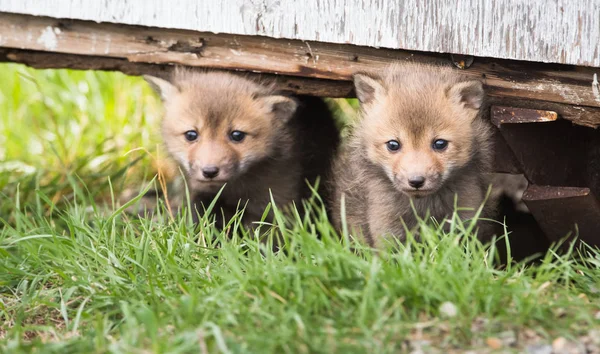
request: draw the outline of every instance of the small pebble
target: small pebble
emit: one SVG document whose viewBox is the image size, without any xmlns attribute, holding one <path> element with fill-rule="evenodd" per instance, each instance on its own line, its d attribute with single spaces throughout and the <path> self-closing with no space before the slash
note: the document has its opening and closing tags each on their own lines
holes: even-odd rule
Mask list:
<svg viewBox="0 0 600 354">
<path fill-rule="evenodd" d="M 529 354 L 552 354 L 552 350 L 553 350 L 552 346 L 548 344 L 536 344 L 532 345 L 528 345 L 526 348 L 526 353 Z"/>
<path fill-rule="evenodd" d="M 510 330 L 508 331 L 500 332 L 498 336 L 502 342 L 504 346 L 507 346 L 511 347 L 516 345 L 517 343 L 517 338 L 515 332 Z"/>
<path fill-rule="evenodd" d="M 585 346 L 580 343 L 571 342 L 562 337 L 559 337 L 554 340 L 552 344 L 553 352 L 557 354 L 586 354 Z"/>
<path fill-rule="evenodd" d="M 453 303 L 449 302 L 445 302 L 440 305 L 439 310 L 440 314 L 445 317 L 452 318 L 450 317 L 454 317 L 458 314 L 458 310 L 457 308 Z"/>
<path fill-rule="evenodd" d="M 486 339 L 486 342 L 487 346 L 493 349 L 498 349 L 502 348 L 503 344 L 501 340 L 498 338 L 492 337 L 490 337 Z"/>
<path fill-rule="evenodd" d="M 588 336 L 591 342 L 596 345 L 600 345 L 600 330 L 591 330 L 588 332 Z"/>
<path fill-rule="evenodd" d="M 558 337 L 552 342 L 552 346 L 553 350 L 557 352 L 561 352 L 565 350 L 567 344 L 567 340 L 566 339 L 562 337 Z"/>
<path fill-rule="evenodd" d="M 431 345 L 431 341 L 427 340 L 410 340 L 409 345 L 410 348 L 416 350 L 420 350 L 424 347 L 430 347 Z"/>
</svg>

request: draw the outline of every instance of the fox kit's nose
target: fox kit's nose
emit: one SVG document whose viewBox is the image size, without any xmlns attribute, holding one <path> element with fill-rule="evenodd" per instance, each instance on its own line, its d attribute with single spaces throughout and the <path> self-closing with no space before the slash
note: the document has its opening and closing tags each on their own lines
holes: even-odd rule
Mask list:
<svg viewBox="0 0 600 354">
<path fill-rule="evenodd" d="M 425 181 L 425 177 L 421 176 L 412 176 L 408 178 L 408 182 L 411 187 L 416 188 L 420 188 L 424 185 Z"/>
<path fill-rule="evenodd" d="M 215 177 L 219 174 L 219 168 L 215 166 L 208 166 L 203 168 L 202 169 L 202 173 L 205 178 L 211 179 Z"/>
</svg>

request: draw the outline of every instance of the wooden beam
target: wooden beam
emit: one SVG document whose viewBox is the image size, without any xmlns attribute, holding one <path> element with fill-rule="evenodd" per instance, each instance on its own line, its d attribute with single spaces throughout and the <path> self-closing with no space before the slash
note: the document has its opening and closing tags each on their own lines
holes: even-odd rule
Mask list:
<svg viewBox="0 0 600 354">
<path fill-rule="evenodd" d="M 167 77 L 173 68 L 171 64 L 153 64 L 134 62 L 123 59 L 98 56 L 88 56 L 38 51 L 34 51 L 6 48 L 0 48 L 0 62 L 10 62 L 21 63 L 39 69 L 67 68 L 79 70 L 94 70 L 117 71 L 136 76 L 147 74 L 163 77 Z M 347 81 L 316 79 L 286 75 L 264 74 L 249 72 L 242 72 L 246 76 L 273 83 L 280 89 L 294 92 L 300 94 L 310 94 L 324 97 L 339 98 L 350 98 L 355 96 L 352 83 Z M 555 111 L 562 119 L 568 120 L 576 124 L 596 128 L 600 125 L 600 108 L 562 104 L 541 101 L 517 99 L 506 97 L 489 97 L 490 105 L 508 105 L 518 108 L 530 108 Z M 501 172 L 509 172 L 507 169 Z"/>
<path fill-rule="evenodd" d="M 0 13 L 0 47 L 79 55 L 87 55 L 126 60 L 132 63 L 176 64 L 217 69 L 240 70 L 298 77 L 343 81 L 349 81 L 353 72 L 358 70 L 381 69 L 391 62 L 411 60 L 434 64 L 450 65 L 450 57 L 445 55 L 400 50 L 378 49 L 348 45 L 246 36 L 151 28 L 74 20 L 61 20 L 35 16 Z M 491 97 L 526 99 L 561 104 L 600 108 L 600 95 L 593 83 L 597 69 L 555 65 L 475 58 L 474 63 L 463 73 L 474 78 L 484 78 Z M 600 125 L 599 115 L 595 122 L 586 124 Z"/>
<path fill-rule="evenodd" d="M 167 78 L 175 66 L 164 64 L 154 64 L 131 62 L 125 59 L 78 55 L 0 48 L 0 62 L 8 62 L 21 63 L 37 69 L 43 69 L 66 68 L 78 70 L 91 70 L 118 71 L 128 75 L 140 76 L 146 74 Z M 274 84 L 277 89 L 302 94 L 335 98 L 355 96 L 352 83 L 348 81 L 325 80 L 281 75 L 265 74 L 250 72 L 240 72 L 239 74 L 267 84 Z"/>
</svg>

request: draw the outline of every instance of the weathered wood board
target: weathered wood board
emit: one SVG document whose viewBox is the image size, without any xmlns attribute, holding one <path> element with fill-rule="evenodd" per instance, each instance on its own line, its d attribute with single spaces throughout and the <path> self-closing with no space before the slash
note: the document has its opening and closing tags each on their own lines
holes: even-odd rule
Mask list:
<svg viewBox="0 0 600 354">
<path fill-rule="evenodd" d="M 63 18 L 77 19 L 207 32 L 282 38 L 432 52 L 456 53 L 487 57 L 591 66 L 600 67 L 600 1 L 595 0 L 320 0 L 104 0 L 0 0 L 0 11 Z"/>
<path fill-rule="evenodd" d="M 308 85 L 319 95 L 336 97 L 352 95 L 350 81 L 353 71 L 379 69 L 394 61 L 416 60 L 420 62 L 446 65 L 450 64 L 450 57 L 446 55 L 313 42 L 175 30 L 161 29 L 73 20 L 62 20 L 44 17 L 0 13 L 0 47 L 65 55 L 78 55 L 90 59 L 89 68 L 101 69 L 103 59 L 109 61 L 108 69 L 115 67 L 117 59 L 131 70 L 134 63 L 175 64 L 288 76 L 289 89 L 307 92 L 300 80 L 293 80 L 294 77 L 313 80 Z M 511 100 L 512 107 L 523 99 L 529 108 L 549 109 L 578 124 L 596 127 L 600 124 L 600 93 L 598 83 L 598 69 L 489 59 L 477 58 L 464 74 L 484 79 L 492 98 Z M 47 67 L 69 67 L 64 59 L 51 60 L 34 55 L 3 50 L 5 60 L 26 63 L 34 66 L 41 61 Z M 81 59 L 78 68 L 85 68 L 85 60 Z M 323 80 L 316 85 L 315 79 Z"/>
</svg>

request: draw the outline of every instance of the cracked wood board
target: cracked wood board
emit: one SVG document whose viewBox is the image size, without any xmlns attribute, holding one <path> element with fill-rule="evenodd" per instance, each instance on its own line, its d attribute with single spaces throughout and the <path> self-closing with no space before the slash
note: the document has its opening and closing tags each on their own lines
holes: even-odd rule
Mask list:
<svg viewBox="0 0 600 354">
<path fill-rule="evenodd" d="M 0 0 L 0 11 L 34 15 L 148 26 L 153 27 L 281 38 L 397 49 L 451 53 L 498 58 L 600 67 L 600 1 L 596 0 L 459 0 L 434 0 L 430 1 L 408 0 L 222 0 L 179 0 L 175 2 L 168 0 Z"/>
</svg>

